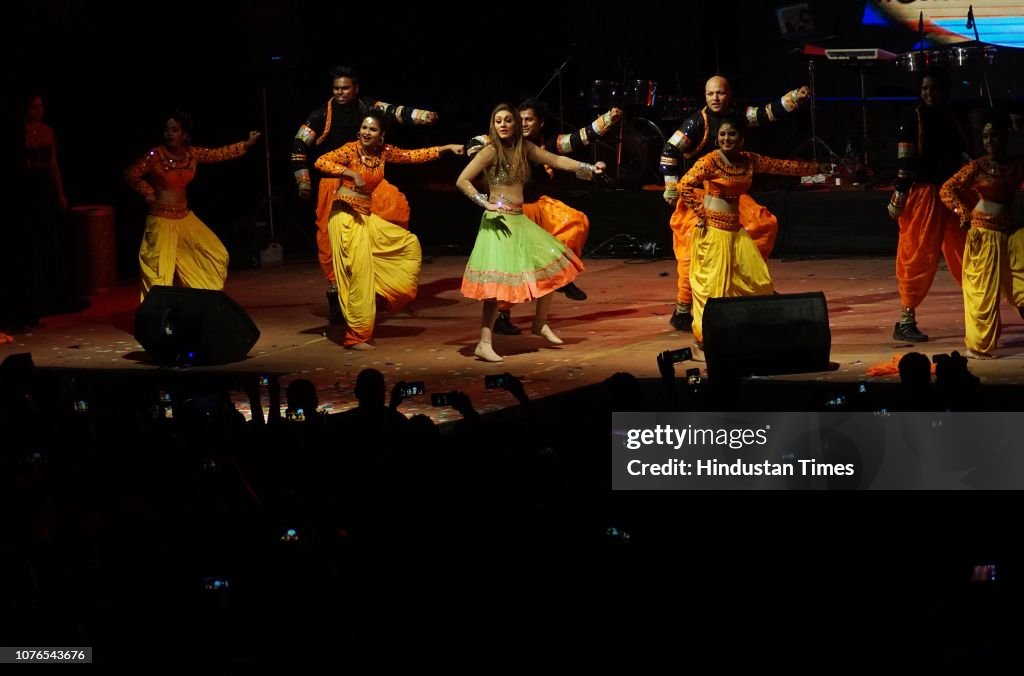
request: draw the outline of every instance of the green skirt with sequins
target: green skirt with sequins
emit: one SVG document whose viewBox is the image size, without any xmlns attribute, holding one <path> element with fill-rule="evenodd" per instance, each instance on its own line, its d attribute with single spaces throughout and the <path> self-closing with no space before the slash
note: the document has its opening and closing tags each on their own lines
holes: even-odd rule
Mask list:
<svg viewBox="0 0 1024 676">
<path fill-rule="evenodd" d="M 462 285 L 463 296 L 480 300 L 494 299 L 514 303 L 519 303 L 537 299 L 573 281 L 584 268 L 579 258 L 560 241 L 522 214 L 502 214 L 486 210 L 481 221 L 475 244 L 467 263 Z"/>
</svg>

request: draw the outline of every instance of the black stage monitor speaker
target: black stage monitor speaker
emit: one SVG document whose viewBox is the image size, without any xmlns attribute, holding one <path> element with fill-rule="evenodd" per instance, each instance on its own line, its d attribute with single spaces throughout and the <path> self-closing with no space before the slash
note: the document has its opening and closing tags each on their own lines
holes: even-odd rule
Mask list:
<svg viewBox="0 0 1024 676">
<path fill-rule="evenodd" d="M 737 376 L 829 371 L 831 338 L 825 295 L 820 292 L 808 293 L 729 298 L 713 298 L 708 300 L 703 317 L 704 348 L 709 375 L 712 379 L 715 373 Z"/>
<path fill-rule="evenodd" d="M 154 286 L 135 314 L 134 335 L 154 362 L 162 363 L 206 365 L 234 362 L 244 359 L 259 337 L 261 332 L 244 310 L 232 299 L 222 291 L 162 286 Z"/>
</svg>

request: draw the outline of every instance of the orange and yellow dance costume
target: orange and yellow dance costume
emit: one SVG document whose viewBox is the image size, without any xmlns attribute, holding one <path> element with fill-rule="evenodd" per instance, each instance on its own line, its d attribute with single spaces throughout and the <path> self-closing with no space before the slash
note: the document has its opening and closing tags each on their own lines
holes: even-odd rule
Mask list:
<svg viewBox="0 0 1024 676">
<path fill-rule="evenodd" d="M 1024 232 L 1015 227 L 1008 213 L 1024 177 L 1024 163 L 1019 157 L 1007 165 L 996 167 L 986 157 L 968 163 L 942 185 L 940 196 L 942 201 L 960 220 L 962 227 L 967 229 L 963 260 L 962 282 L 964 305 L 966 347 L 981 356 L 994 356 L 1001 330 L 1000 293 L 1020 311 L 1024 304 Z M 986 202 L 1003 205 L 1007 213 L 997 216 L 972 209 L 979 198 Z"/>
<path fill-rule="evenodd" d="M 678 183 L 683 161 L 700 158 L 716 150 L 716 140 L 722 117 L 706 107 L 686 119 L 667 141 L 660 159 L 660 167 L 665 179 L 665 199 L 675 199 L 679 196 Z M 673 249 L 677 263 L 677 311 L 684 313 L 693 301 L 690 287 L 691 241 L 694 226 L 699 219 L 682 199 L 678 199 L 669 223 L 673 236 Z M 745 192 L 738 201 L 739 216 L 742 227 L 749 233 L 762 257 L 767 260 L 774 246 L 778 231 L 778 220 L 769 210 L 758 203 Z M 799 107 L 798 93 L 794 90 L 761 107 L 748 106 L 743 113 L 749 126 L 754 127 L 776 122 Z"/>
<path fill-rule="evenodd" d="M 737 205 L 750 187 L 754 173 L 764 173 L 796 176 L 813 175 L 819 172 L 818 163 L 775 159 L 748 152 L 740 152 L 741 163 L 730 165 L 718 151 L 701 157 L 679 182 L 679 199 L 694 216 L 689 269 L 689 285 L 692 290 L 693 333 L 698 342 L 703 340 L 702 325 L 703 311 L 708 298 L 765 295 L 774 291 L 767 264 L 751 234 L 742 226 L 742 212 L 723 212 L 706 209 L 703 202 L 705 194 Z M 706 227 L 698 227 L 702 221 Z"/>
<path fill-rule="evenodd" d="M 326 231 L 329 237 L 333 276 L 336 280 L 338 297 L 347 327 L 343 345 L 349 347 L 372 339 L 376 313 L 376 297 L 381 296 L 390 312 L 397 312 L 416 297 L 422 255 L 418 238 L 407 230 L 386 220 L 373 211 L 377 203 L 373 196 L 384 180 L 384 169 L 387 162 L 409 164 L 433 161 L 439 157 L 439 149 L 435 147 L 418 150 L 405 150 L 385 144 L 378 155 L 364 155 L 361 142 L 354 141 L 323 155 L 315 163 L 315 168 L 336 180 Z M 366 185 L 357 191 L 351 178 L 340 176 L 345 169 L 359 173 Z"/>
<path fill-rule="evenodd" d="M 966 234 L 959 226 L 957 216 L 944 205 L 939 194 L 941 186 L 960 168 L 967 143 L 964 131 L 953 110 L 947 105 L 928 106 L 921 104 L 915 109 L 913 117 L 901 124 L 898 142 L 898 176 L 888 211 L 898 219 L 899 231 L 896 260 L 896 273 L 902 311 L 896 334 L 904 324 L 917 334 L 916 309 L 926 296 L 934 280 L 941 253 L 954 280 L 961 285 Z"/>
<path fill-rule="evenodd" d="M 381 113 L 388 122 L 396 124 L 426 124 L 430 112 L 401 105 L 396 105 L 366 97 L 362 97 L 347 104 L 340 104 L 333 98 L 312 112 L 293 138 L 291 165 L 299 189 L 311 190 L 310 159 L 314 161 L 324 154 L 335 150 L 354 139 L 362 119 L 370 112 Z M 327 224 L 332 212 L 333 196 L 341 183 L 336 176 L 321 176 L 317 189 L 316 215 L 318 259 L 329 286 L 335 282 L 332 249 L 327 230 Z M 381 180 L 372 197 L 372 213 L 385 220 L 408 230 L 411 212 L 406 196 L 387 180 Z"/>
<path fill-rule="evenodd" d="M 175 205 L 151 203 L 139 252 L 143 298 L 154 285 L 172 286 L 176 279 L 183 287 L 217 290 L 222 289 L 226 278 L 229 259 L 227 250 L 219 239 L 184 203 Z M 187 147 L 181 160 L 172 159 L 163 146 L 152 149 L 125 171 L 125 180 L 131 188 L 145 197 L 161 191 L 184 193 L 188 184 L 193 180 L 198 164 L 219 162 L 242 157 L 246 152 L 246 143 L 240 142 L 219 148 Z"/>
</svg>

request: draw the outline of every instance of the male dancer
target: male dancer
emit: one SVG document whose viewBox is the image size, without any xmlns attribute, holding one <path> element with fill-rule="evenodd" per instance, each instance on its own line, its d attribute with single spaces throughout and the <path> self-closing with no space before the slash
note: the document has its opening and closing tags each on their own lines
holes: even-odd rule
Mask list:
<svg viewBox="0 0 1024 676">
<path fill-rule="evenodd" d="M 916 327 L 916 308 L 927 294 L 936 274 L 940 250 L 956 283 L 961 284 L 966 232 L 960 229 L 959 218 L 940 201 L 940 187 L 964 164 L 967 139 L 963 124 L 947 103 L 951 87 L 949 74 L 941 69 L 928 69 L 922 76 L 920 82 L 921 103 L 915 108 L 913 116 L 901 125 L 898 143 L 898 174 L 895 189 L 888 207 L 889 214 L 899 223 L 896 269 L 902 313 L 894 328 L 893 337 L 896 341 L 925 342 L 929 338 Z"/>
</svg>

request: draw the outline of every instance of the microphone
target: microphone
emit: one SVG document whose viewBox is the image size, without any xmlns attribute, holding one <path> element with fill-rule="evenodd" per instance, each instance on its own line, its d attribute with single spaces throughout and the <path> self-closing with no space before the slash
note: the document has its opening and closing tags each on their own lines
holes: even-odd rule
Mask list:
<svg viewBox="0 0 1024 676">
<path fill-rule="evenodd" d="M 973 12 L 973 5 L 970 5 L 968 10 L 966 28 L 971 29 L 975 27 L 975 20 Z"/>
</svg>

